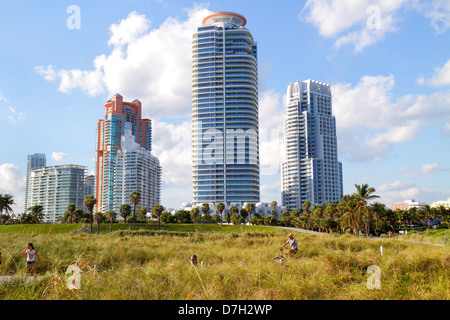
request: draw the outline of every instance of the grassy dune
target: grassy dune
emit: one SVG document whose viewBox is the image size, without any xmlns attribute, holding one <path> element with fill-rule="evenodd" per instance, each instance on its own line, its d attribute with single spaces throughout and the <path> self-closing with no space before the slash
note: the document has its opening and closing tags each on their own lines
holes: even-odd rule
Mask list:
<svg viewBox="0 0 450 320">
<path fill-rule="evenodd" d="M 385 239 L 381 240 L 355 238 L 350 236 L 295 234 L 300 246 L 299 258 L 282 265 L 273 263 L 271 259 L 279 254 L 278 249 L 284 241 L 288 232 L 280 229 L 228 229 L 228 231 L 188 232 L 178 225 L 177 230 L 163 233 L 146 230 L 136 232 L 120 231 L 99 235 L 60 233 L 43 233 L 35 232 L 31 234 L 9 233 L 0 233 L 0 249 L 3 256 L 2 273 L 23 276 L 25 271 L 25 259 L 20 256 L 25 244 L 32 241 L 41 255 L 41 262 L 37 264 L 39 279 L 25 284 L 18 280 L 0 285 L 0 299 L 228 299 L 450 299 L 450 255 L 449 246 L 436 246 Z M 66 287 L 65 272 L 70 264 L 77 264 L 83 272 L 81 277 L 82 289 L 70 291 Z M 367 289 L 367 267 L 377 265 L 381 270 L 381 289 Z M 198 265 L 197 270 L 189 264 L 188 259 L 191 254 L 195 254 L 206 264 L 203 268 Z M 98 272 L 94 270 L 95 263 L 101 268 Z M 380 244 L 384 249 L 384 255 L 380 254 Z"/>
</svg>

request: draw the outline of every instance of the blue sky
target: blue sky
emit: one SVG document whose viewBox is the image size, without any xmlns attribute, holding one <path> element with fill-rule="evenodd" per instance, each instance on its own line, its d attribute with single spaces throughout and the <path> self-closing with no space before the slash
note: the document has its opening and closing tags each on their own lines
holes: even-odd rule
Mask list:
<svg viewBox="0 0 450 320">
<path fill-rule="evenodd" d="M 206 1 L 169 0 L 89 1 L 0 1 L 0 134 L 2 141 L 0 156 L 0 193 L 12 193 L 16 200 L 15 212 L 22 212 L 25 183 L 27 154 L 46 153 L 48 165 L 71 163 L 87 166 L 90 173 L 94 170 L 96 122 L 104 116 L 104 104 L 115 93 L 121 93 L 128 102 L 137 98 L 142 101 L 145 115 L 153 120 L 153 152 L 160 158 L 163 168 L 163 206 L 175 208 L 191 200 L 190 132 L 191 124 L 191 35 L 204 17 L 211 12 L 228 11 L 240 13 L 247 18 L 247 25 L 258 44 L 261 144 L 261 201 L 280 201 L 280 181 L 279 166 L 283 158 L 282 125 L 283 97 L 290 82 L 309 79 L 330 83 L 333 94 L 333 111 L 337 119 L 339 159 L 343 162 L 344 193 L 353 193 L 355 183 L 370 183 L 381 197 L 380 201 L 391 207 L 393 202 L 412 198 L 429 203 L 450 198 L 450 51 L 450 2 L 445 0 L 360 0 L 317 0 L 313 1 L 275 0 Z M 80 16 L 67 9 L 72 5 L 79 7 Z M 73 21 L 79 21 L 79 28 L 68 28 Z"/>
</svg>

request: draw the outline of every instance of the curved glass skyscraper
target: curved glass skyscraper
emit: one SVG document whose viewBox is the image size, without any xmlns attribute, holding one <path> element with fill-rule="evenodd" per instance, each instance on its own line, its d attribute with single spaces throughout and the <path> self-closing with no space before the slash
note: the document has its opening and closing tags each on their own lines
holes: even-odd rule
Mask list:
<svg viewBox="0 0 450 320">
<path fill-rule="evenodd" d="M 213 14 L 205 18 L 193 37 L 193 204 L 206 202 L 211 203 L 260 202 L 259 164 L 258 111 L 257 54 L 257 47 L 250 32 L 245 28 L 246 20 L 243 16 L 235 13 L 222 12 Z"/>
</svg>

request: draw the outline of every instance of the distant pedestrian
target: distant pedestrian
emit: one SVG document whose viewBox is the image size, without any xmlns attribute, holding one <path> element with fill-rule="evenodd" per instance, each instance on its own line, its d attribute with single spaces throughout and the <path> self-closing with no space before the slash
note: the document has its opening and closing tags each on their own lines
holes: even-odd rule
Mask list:
<svg viewBox="0 0 450 320">
<path fill-rule="evenodd" d="M 35 265 L 35 259 L 36 255 L 38 257 L 38 261 L 40 261 L 40 258 L 37 252 L 32 243 L 29 243 L 27 247 L 27 249 L 24 249 L 22 255 L 23 256 L 27 255 L 26 270 L 26 276 L 27 278 L 30 266 L 32 267 L 33 275 L 34 276 L 36 276 Z"/>
<path fill-rule="evenodd" d="M 388 233 L 390 239 L 392 236 L 392 231 L 390 231 Z"/>
</svg>

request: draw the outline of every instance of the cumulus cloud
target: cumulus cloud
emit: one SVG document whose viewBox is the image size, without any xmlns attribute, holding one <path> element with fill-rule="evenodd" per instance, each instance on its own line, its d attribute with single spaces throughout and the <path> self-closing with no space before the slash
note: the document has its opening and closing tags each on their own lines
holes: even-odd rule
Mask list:
<svg viewBox="0 0 450 320">
<path fill-rule="evenodd" d="M 53 152 L 51 156 L 51 157 L 53 160 L 58 162 L 65 161 L 67 157 L 67 154 L 62 152 Z"/>
<path fill-rule="evenodd" d="M 93 70 L 60 70 L 52 65 L 36 67 L 36 71 L 47 81 L 59 81 L 59 92 L 68 93 L 75 88 L 79 88 L 89 95 L 93 96 L 106 93 L 110 96 L 118 92 L 124 96 L 137 97 L 143 104 L 143 113 L 154 119 L 167 116 L 180 117 L 190 116 L 191 108 L 191 62 L 192 35 L 204 17 L 212 12 L 202 7 L 197 6 L 188 11 L 188 19 L 183 21 L 170 17 L 158 27 L 151 28 L 151 22 L 146 16 L 133 12 L 118 23 L 110 26 L 111 35 L 108 43 L 112 48 L 111 53 L 98 56 L 93 60 Z"/>
<path fill-rule="evenodd" d="M 364 48 L 368 47 L 384 39 L 387 35 L 395 32 L 400 29 L 398 25 L 402 11 L 410 10 L 414 10 L 425 16 L 438 34 L 445 32 L 450 28 L 450 2 L 446 0 L 360 0 L 356 1 L 352 0 L 308 0 L 302 10 L 299 16 L 302 20 L 315 26 L 323 37 L 336 39 L 333 48 L 338 49 L 346 45 L 354 45 L 354 52 L 362 52 Z"/>
<path fill-rule="evenodd" d="M 415 4 L 418 11 L 422 13 L 425 17 L 431 20 L 430 24 L 435 30 L 437 34 L 445 33 L 450 27 L 450 2 L 447 0 L 436 0 L 432 1 L 420 1 Z"/>
<path fill-rule="evenodd" d="M 18 167 L 13 164 L 2 164 L 0 167 L 0 193 L 7 193 L 12 195 L 16 206 L 12 208 L 15 212 L 19 212 L 23 210 L 24 204 L 24 196 L 25 190 L 26 178 L 20 171 Z"/>
<path fill-rule="evenodd" d="M 269 202 L 274 201 L 274 200 L 278 202 L 278 205 L 281 205 L 281 202 L 276 199 L 280 199 L 281 191 L 281 182 L 278 181 L 271 184 L 262 185 L 260 195 L 262 203 L 263 202 Z"/>
<path fill-rule="evenodd" d="M 417 79 L 417 83 L 420 85 L 432 86 L 433 87 L 450 86 L 450 58 L 443 67 L 441 67 L 435 68 L 435 72 L 433 77 L 430 79 L 426 79 L 422 76 L 421 76 Z"/>
<path fill-rule="evenodd" d="M 191 148 L 192 124 L 190 121 L 184 121 L 180 124 L 173 124 L 162 121 L 157 121 L 153 123 L 153 132 L 159 132 L 160 134 L 156 135 L 152 145 L 153 153 L 159 158 L 163 171 L 162 181 L 164 186 L 173 186 L 182 187 L 191 185 L 192 181 L 192 146 Z M 165 132 L 170 134 L 161 134 Z"/>
<path fill-rule="evenodd" d="M 429 204 L 433 203 L 434 201 L 447 199 L 450 194 L 450 190 L 442 190 L 426 189 L 419 186 L 414 182 L 406 182 L 396 181 L 380 185 L 376 189 L 376 194 L 380 196 L 379 202 L 385 203 L 388 207 L 392 208 L 392 204 L 397 202 L 401 202 L 405 200 L 409 200 L 413 199 L 417 201 L 422 202 Z"/>
<path fill-rule="evenodd" d="M 337 121 L 337 129 L 339 141 L 346 141 L 338 146 L 341 153 L 348 156 L 350 160 L 361 161 L 377 161 L 385 156 L 391 145 L 415 139 L 418 135 L 423 125 L 428 124 L 443 124 L 450 119 L 449 107 L 450 103 L 450 91 L 442 91 L 427 95 L 422 94 L 401 96 L 397 98 L 392 97 L 395 86 L 395 82 L 393 74 L 388 76 L 365 76 L 355 85 L 343 83 L 332 84 L 333 98 L 333 108 Z"/>
<path fill-rule="evenodd" d="M 354 44 L 356 52 L 361 52 L 364 48 L 384 39 L 386 34 L 397 31 L 397 22 L 396 13 L 407 0 L 363 0 L 359 1 L 347 0 L 308 0 L 299 16 L 304 21 L 312 24 L 317 27 L 320 35 L 329 38 L 338 38 L 333 46 L 337 49 L 348 44 Z"/>
<path fill-rule="evenodd" d="M 2 164 L 0 167 L 0 193 L 10 193 L 23 192 L 24 190 L 26 178 L 25 177 L 14 164 Z"/>
<path fill-rule="evenodd" d="M 259 99 L 259 123 L 260 143 L 259 147 L 260 157 L 260 169 L 261 175 L 274 175 L 279 173 L 279 170 L 284 157 L 283 128 L 283 115 L 281 103 L 281 95 L 269 89 L 261 93 Z"/>
</svg>

